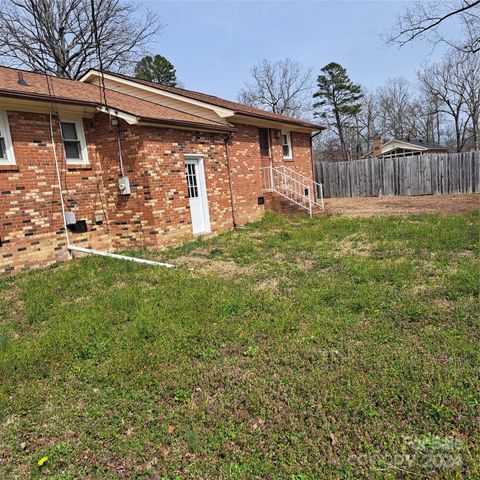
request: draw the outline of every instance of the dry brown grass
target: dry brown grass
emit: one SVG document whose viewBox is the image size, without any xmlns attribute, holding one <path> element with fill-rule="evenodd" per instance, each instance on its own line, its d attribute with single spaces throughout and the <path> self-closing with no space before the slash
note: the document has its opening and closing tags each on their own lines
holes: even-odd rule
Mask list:
<svg viewBox="0 0 480 480">
<path fill-rule="evenodd" d="M 178 257 L 175 261 L 176 265 L 188 268 L 193 273 L 202 275 L 209 274 L 214 274 L 224 278 L 232 278 L 238 276 L 248 276 L 256 274 L 256 267 L 252 265 L 244 266 L 237 265 L 236 262 L 217 259 L 211 259 L 201 256 L 191 256 L 184 256 Z M 199 253 L 196 250 L 195 253 Z"/>
<path fill-rule="evenodd" d="M 474 210 L 480 208 L 480 194 L 470 194 L 466 195 L 412 196 L 368 197 L 342 198 L 329 198 L 325 201 L 327 213 L 340 214 L 351 217 L 365 217 L 379 215 L 407 215 L 423 213 L 438 213 L 443 214 L 462 213 Z"/>
</svg>

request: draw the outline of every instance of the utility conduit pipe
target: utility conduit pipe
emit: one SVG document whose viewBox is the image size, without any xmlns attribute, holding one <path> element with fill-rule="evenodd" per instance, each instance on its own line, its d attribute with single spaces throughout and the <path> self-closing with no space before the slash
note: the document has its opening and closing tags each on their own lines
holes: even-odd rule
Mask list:
<svg viewBox="0 0 480 480">
<path fill-rule="evenodd" d="M 146 259 L 115 254 L 102 251 L 85 248 L 72 245 L 68 246 L 69 251 L 100 256 L 129 261 L 150 265 L 162 266 L 168 268 L 174 268 L 176 265 Z"/>
</svg>

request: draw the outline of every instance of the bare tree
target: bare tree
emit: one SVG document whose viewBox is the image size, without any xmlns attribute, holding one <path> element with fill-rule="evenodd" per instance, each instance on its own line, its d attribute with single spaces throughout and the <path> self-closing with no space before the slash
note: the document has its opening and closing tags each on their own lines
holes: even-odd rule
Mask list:
<svg viewBox="0 0 480 480">
<path fill-rule="evenodd" d="M 245 104 L 293 117 L 303 117 L 311 111 L 311 95 L 313 84 L 311 69 L 305 69 L 297 62 L 288 58 L 275 62 L 264 59 L 251 69 L 252 81 L 244 85 L 238 96 L 239 101 Z"/>
<path fill-rule="evenodd" d="M 441 112 L 439 112 L 439 103 L 437 98 L 432 96 L 424 95 L 413 100 L 411 106 L 411 116 L 410 129 L 411 135 L 426 142 L 440 144 L 441 140 L 440 135 L 441 135 L 440 126 Z"/>
<path fill-rule="evenodd" d="M 437 99 L 438 103 L 438 111 L 452 118 L 455 133 L 456 151 L 461 152 L 464 147 L 466 139 L 466 127 L 470 120 L 470 115 L 465 112 L 465 79 L 462 75 L 462 68 L 461 63 L 455 55 L 450 54 L 439 63 L 424 67 L 418 74 L 422 87 L 429 97 L 433 97 Z"/>
<path fill-rule="evenodd" d="M 385 86 L 379 88 L 377 92 L 377 98 L 378 118 L 379 122 L 378 131 L 381 135 L 388 135 L 400 139 L 408 137 L 415 136 L 415 132 L 412 126 L 413 102 L 414 95 L 410 84 L 405 78 L 397 77 L 399 78 L 388 79 Z"/>
<path fill-rule="evenodd" d="M 459 77 L 454 79 L 459 94 L 463 94 L 466 110 L 470 118 L 471 130 L 471 147 L 476 150 L 480 150 L 480 63 L 480 59 L 478 55 L 466 55 L 461 53 L 456 55 L 459 66 L 458 71 Z"/>
<path fill-rule="evenodd" d="M 357 157 L 359 158 L 370 150 L 373 139 L 380 135 L 378 116 L 378 96 L 363 89 L 362 107 L 356 118 L 357 134 L 357 145 L 356 149 L 358 153 Z"/>
<path fill-rule="evenodd" d="M 340 146 L 338 136 L 333 130 L 327 130 L 314 138 L 313 145 L 313 152 L 314 160 L 318 162 L 321 161 L 330 161 L 332 162 L 345 161 L 344 153 Z"/>
<path fill-rule="evenodd" d="M 478 53 L 480 49 L 480 0 L 420 0 L 407 7 L 402 14 L 397 17 L 397 21 L 392 33 L 387 34 L 387 41 L 402 46 L 415 39 L 423 39 L 434 43 L 445 42 L 457 49 L 469 53 Z M 460 21 L 463 26 L 465 35 L 468 40 L 459 41 L 446 35 L 441 28 L 447 21 L 455 18 Z"/>
<path fill-rule="evenodd" d="M 13 66 L 24 67 L 74 79 L 81 77 L 90 68 L 98 66 L 98 59 L 91 0 L 0 0 L 0 59 Z M 94 6 L 100 52 L 104 68 L 117 71 L 122 70 L 130 70 L 139 56 L 145 53 L 144 49 L 148 41 L 162 29 L 158 17 L 150 12 L 142 21 L 134 21 L 136 6 L 132 3 L 121 0 L 94 0 Z"/>
</svg>

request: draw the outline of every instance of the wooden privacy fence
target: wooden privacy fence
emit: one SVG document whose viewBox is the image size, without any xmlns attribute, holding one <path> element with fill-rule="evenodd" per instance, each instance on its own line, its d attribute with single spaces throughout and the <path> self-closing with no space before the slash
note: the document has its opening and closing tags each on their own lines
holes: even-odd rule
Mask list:
<svg viewBox="0 0 480 480">
<path fill-rule="evenodd" d="M 316 182 L 323 184 L 324 197 L 344 197 L 398 195 L 419 195 L 469 193 L 480 192 L 480 151 L 462 153 L 434 155 L 424 155 L 393 158 L 371 158 L 346 162 L 321 162 L 315 164 Z"/>
</svg>

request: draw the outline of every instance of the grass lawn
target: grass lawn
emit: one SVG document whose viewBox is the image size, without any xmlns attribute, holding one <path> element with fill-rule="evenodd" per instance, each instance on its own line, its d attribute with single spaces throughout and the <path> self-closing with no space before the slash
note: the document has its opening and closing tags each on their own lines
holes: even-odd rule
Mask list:
<svg viewBox="0 0 480 480">
<path fill-rule="evenodd" d="M 61 264 L 49 269 L 0 279 L 0 479 L 46 478 L 51 479 L 275 478 L 297 480 L 332 478 L 480 478 L 480 362 L 478 212 L 446 216 L 431 215 L 353 219 L 326 216 L 312 219 L 268 215 L 263 221 L 211 239 L 200 240 L 149 256 L 182 265 L 171 270 L 94 257 Z M 37 461 L 49 457 L 41 467 Z"/>
</svg>

